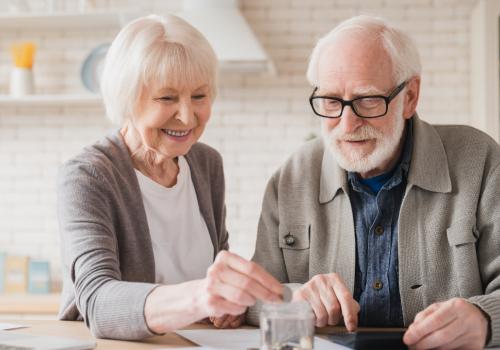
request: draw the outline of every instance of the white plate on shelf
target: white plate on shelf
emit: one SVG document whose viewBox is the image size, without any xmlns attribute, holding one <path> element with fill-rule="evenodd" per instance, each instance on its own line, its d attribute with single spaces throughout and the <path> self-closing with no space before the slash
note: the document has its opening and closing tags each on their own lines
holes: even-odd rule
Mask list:
<svg viewBox="0 0 500 350">
<path fill-rule="evenodd" d="M 93 49 L 85 59 L 82 65 L 81 72 L 81 77 L 83 85 L 91 92 L 96 93 L 100 93 L 100 79 L 102 72 L 104 64 L 104 60 L 110 45 L 109 43 L 103 43 Z"/>
</svg>

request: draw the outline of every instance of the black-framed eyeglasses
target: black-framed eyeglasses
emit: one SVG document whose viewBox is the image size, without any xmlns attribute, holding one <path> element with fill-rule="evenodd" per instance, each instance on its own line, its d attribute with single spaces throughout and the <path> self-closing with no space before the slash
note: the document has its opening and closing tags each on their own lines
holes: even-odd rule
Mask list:
<svg viewBox="0 0 500 350">
<path fill-rule="evenodd" d="M 350 100 L 344 100 L 340 98 L 327 96 L 314 96 L 319 87 L 315 88 L 309 99 L 310 104 L 315 114 L 321 117 L 328 118 L 341 118 L 345 106 L 350 106 L 356 115 L 361 118 L 376 118 L 384 116 L 387 114 L 389 103 L 403 90 L 407 83 L 406 80 L 399 85 L 387 96 L 379 95 L 363 96 Z"/>
</svg>

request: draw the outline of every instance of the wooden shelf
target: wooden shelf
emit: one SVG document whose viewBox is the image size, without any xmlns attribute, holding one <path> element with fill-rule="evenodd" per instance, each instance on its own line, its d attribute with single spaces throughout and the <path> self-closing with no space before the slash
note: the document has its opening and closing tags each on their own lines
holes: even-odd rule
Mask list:
<svg viewBox="0 0 500 350">
<path fill-rule="evenodd" d="M 56 294 L 37 295 L 33 294 L 0 294 L 0 314 L 42 314 L 46 315 L 51 314 L 57 314 L 59 309 L 60 295 Z"/>
<path fill-rule="evenodd" d="M 97 107 L 102 106 L 102 97 L 96 94 L 55 94 L 51 95 L 35 94 L 33 95 L 28 95 L 21 97 L 15 97 L 8 95 L 0 95 L 0 106 L 5 107 L 39 107 L 43 106 L 50 107 L 79 106 L 84 106 Z"/>
<path fill-rule="evenodd" d="M 101 28 L 119 28 L 125 23 L 134 17 L 129 13 L 98 12 L 94 13 L 52 13 L 48 14 L 26 13 L 0 14 L 0 29 L 5 30 L 30 30 L 43 28 L 48 29 L 82 29 L 86 28 L 90 29 Z"/>
</svg>

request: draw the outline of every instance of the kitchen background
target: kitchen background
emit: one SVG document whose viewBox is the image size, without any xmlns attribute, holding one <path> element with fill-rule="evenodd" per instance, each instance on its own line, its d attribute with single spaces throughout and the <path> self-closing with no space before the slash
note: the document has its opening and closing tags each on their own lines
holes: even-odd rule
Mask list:
<svg viewBox="0 0 500 350">
<path fill-rule="evenodd" d="M 342 20 L 354 15 L 365 13 L 383 16 L 395 22 L 414 36 L 420 49 L 423 66 L 421 101 L 418 110 L 422 119 L 435 123 L 452 123 L 480 125 L 471 106 L 471 15 L 479 0 L 244 0 L 239 2 L 242 14 L 274 64 L 276 72 L 221 72 L 218 97 L 215 102 L 211 121 L 202 139 L 220 151 L 224 159 L 227 188 L 227 222 L 232 250 L 248 258 L 252 257 L 262 196 L 268 178 L 288 156 L 307 139 L 319 132 L 319 123 L 310 110 L 307 98 L 312 90 L 305 78 L 308 57 L 317 39 Z M 59 165 L 75 154 L 84 146 L 102 137 L 110 128 L 98 99 L 71 98 L 86 92 L 80 77 L 82 63 L 91 50 L 100 44 L 111 41 L 119 28 L 112 23 L 60 25 L 21 20 L 24 15 L 46 13 L 51 10 L 70 14 L 82 11 L 114 13 L 175 13 L 181 9 L 181 0 L 155 0 L 33 1 L 0 1 L 0 250 L 12 255 L 28 255 L 33 258 L 49 260 L 55 287 L 58 283 L 60 271 L 59 235 L 56 214 L 56 177 Z M 34 69 L 37 94 L 61 94 L 60 98 L 49 100 L 7 98 L 10 72 L 12 68 L 11 43 L 22 40 L 32 40 L 37 46 Z"/>
</svg>

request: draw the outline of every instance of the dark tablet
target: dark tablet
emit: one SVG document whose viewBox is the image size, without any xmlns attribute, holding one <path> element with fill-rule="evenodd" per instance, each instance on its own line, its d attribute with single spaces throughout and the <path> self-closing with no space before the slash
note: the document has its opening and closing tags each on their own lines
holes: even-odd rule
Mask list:
<svg viewBox="0 0 500 350">
<path fill-rule="evenodd" d="M 406 345 L 404 344 L 402 339 L 405 331 L 395 331 L 393 332 L 363 332 L 343 333 L 328 335 L 328 339 L 333 342 L 347 347 L 351 349 L 362 350 L 368 349 L 371 350 L 399 350 L 408 349 Z"/>
</svg>

